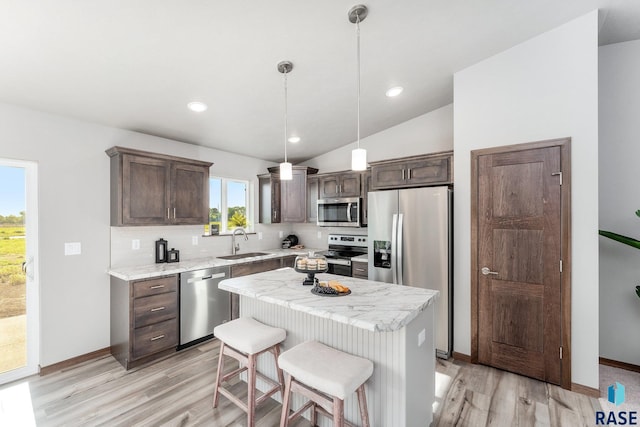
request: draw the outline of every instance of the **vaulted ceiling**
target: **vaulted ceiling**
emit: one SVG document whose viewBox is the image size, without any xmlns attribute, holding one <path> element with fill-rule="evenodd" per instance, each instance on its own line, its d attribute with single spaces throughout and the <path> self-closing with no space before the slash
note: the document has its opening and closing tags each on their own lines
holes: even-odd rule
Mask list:
<svg viewBox="0 0 640 427">
<path fill-rule="evenodd" d="M 295 64 L 289 78 L 289 134 L 300 136 L 302 142 L 287 145 L 294 164 L 356 140 L 356 27 L 347 20 L 347 12 L 357 2 L 342 0 L 306 2 L 291 0 L 249 1 L 193 0 L 187 1 L 149 0 L 43 1 L 5 0 L 0 3 L 0 101 L 103 124 L 274 161 L 282 160 L 284 145 L 283 80 L 275 65 L 285 59 Z M 361 25 L 362 85 L 361 129 L 364 137 L 453 102 L 453 73 L 597 8 L 601 8 L 600 45 L 640 39 L 640 2 L 633 0 L 489 0 L 477 1 L 447 0 L 365 1 L 370 13 Z M 204 101 L 209 109 L 195 114 L 185 107 L 192 100 Z M 387 98 L 384 91 L 393 86 L 404 86 L 404 92 L 396 98 Z"/>
</svg>

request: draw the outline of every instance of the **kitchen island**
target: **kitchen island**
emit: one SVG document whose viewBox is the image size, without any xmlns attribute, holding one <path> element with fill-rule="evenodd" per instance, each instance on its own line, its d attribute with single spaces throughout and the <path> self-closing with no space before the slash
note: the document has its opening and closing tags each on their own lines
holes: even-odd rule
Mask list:
<svg viewBox="0 0 640 427">
<path fill-rule="evenodd" d="M 427 426 L 432 420 L 432 407 L 435 391 L 434 302 L 438 291 L 396 285 L 354 278 L 324 274 L 316 275 L 321 280 L 337 280 L 351 289 L 351 295 L 335 297 L 316 296 L 310 292 L 311 287 L 301 285 L 305 276 L 288 267 L 267 272 L 221 281 L 218 288 L 240 295 L 240 316 L 249 316 L 269 325 L 284 328 L 288 333 L 283 345 L 284 351 L 307 340 L 316 340 L 339 350 L 367 358 L 374 363 L 374 374 L 366 383 L 366 390 L 371 426 Z M 345 417 L 349 421 L 360 425 L 356 396 L 350 396 L 345 401 Z M 259 360 L 259 369 L 275 379 L 272 360 Z M 302 404 L 302 399 L 296 395 L 291 408 L 296 409 Z M 258 388 L 265 389 L 267 384 L 258 384 Z"/>
</svg>

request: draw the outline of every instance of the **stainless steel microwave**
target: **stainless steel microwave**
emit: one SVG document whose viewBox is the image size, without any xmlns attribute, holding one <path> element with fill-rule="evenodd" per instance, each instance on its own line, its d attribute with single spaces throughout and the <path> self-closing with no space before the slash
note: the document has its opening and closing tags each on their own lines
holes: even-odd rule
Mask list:
<svg viewBox="0 0 640 427">
<path fill-rule="evenodd" d="M 317 203 L 317 225 L 331 227 L 339 226 L 350 227 L 361 227 L 360 219 L 361 213 L 361 198 L 330 198 L 328 199 L 320 199 Z"/>
</svg>

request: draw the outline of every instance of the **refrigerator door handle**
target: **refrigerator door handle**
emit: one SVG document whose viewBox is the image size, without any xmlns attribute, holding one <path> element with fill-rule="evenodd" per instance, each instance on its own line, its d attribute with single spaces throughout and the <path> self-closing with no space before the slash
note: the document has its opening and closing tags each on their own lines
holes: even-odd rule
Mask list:
<svg viewBox="0 0 640 427">
<path fill-rule="evenodd" d="M 391 250 L 391 254 L 389 254 L 391 258 L 391 266 L 393 278 L 393 283 L 396 284 L 398 283 L 397 270 L 397 261 L 396 256 L 397 231 L 398 215 L 393 213 L 392 220 L 392 229 Z"/>
<path fill-rule="evenodd" d="M 396 251 L 397 255 L 396 270 L 397 270 L 398 282 L 399 285 L 403 285 L 403 223 L 403 213 L 398 215 L 397 237 L 397 241 L 396 245 L 397 249 Z"/>
</svg>

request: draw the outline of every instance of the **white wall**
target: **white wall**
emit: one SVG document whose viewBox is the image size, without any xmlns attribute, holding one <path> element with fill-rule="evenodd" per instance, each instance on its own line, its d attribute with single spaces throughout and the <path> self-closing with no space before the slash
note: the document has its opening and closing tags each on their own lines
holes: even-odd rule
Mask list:
<svg viewBox="0 0 640 427">
<path fill-rule="evenodd" d="M 453 104 L 443 107 L 377 133 L 361 139 L 360 145 L 367 150 L 367 161 L 369 162 L 421 154 L 453 150 Z M 304 165 L 318 168 L 320 173 L 351 170 L 351 150 L 357 147 L 354 142 L 302 163 Z"/>
<path fill-rule="evenodd" d="M 470 150 L 563 137 L 572 137 L 572 382 L 598 389 L 598 344 L 595 338 L 598 334 L 598 157 L 598 33 L 598 15 L 595 11 L 459 72 L 454 75 L 454 179 L 456 191 L 454 214 L 455 300 L 454 351 L 470 355 Z"/>
<path fill-rule="evenodd" d="M 37 161 L 39 169 L 39 242 L 41 322 L 41 350 L 40 365 L 45 366 L 109 346 L 109 278 L 105 272 L 110 264 L 109 159 L 104 150 L 116 145 L 214 162 L 212 174 L 257 181 L 256 174 L 265 172 L 272 163 L 260 160 L 132 132 L 97 125 L 4 104 L 0 104 L 0 158 Z M 155 227 L 145 227 L 133 232 L 145 246 L 159 237 Z M 64 256 L 64 242 L 82 242 L 82 254 L 78 256 Z M 274 226 L 264 226 L 265 238 L 279 229 Z M 120 229 L 127 238 L 131 235 Z M 185 231 L 191 236 L 192 228 Z"/>
<path fill-rule="evenodd" d="M 640 219 L 634 213 L 640 206 L 640 194 L 638 190 L 638 160 L 640 156 L 640 121 L 637 116 L 640 111 L 640 40 L 601 47 L 599 51 L 599 118 L 599 138 L 600 142 L 599 157 L 599 185 L 602 190 L 599 195 L 600 228 L 635 238 L 640 238 Z M 635 286 L 640 284 L 640 251 L 600 236 L 600 356 L 640 366 L 640 334 L 636 329 L 640 323 L 640 301 L 635 294 Z"/>
</svg>

